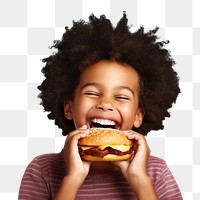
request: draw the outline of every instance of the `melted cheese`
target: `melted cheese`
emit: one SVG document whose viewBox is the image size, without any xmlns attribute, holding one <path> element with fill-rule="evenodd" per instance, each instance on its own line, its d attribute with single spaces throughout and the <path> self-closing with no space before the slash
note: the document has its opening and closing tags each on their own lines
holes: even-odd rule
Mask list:
<svg viewBox="0 0 200 200">
<path fill-rule="evenodd" d="M 92 147 L 85 146 L 81 146 L 82 150 L 86 150 L 92 148 Z"/>
<path fill-rule="evenodd" d="M 114 149 L 118 150 L 122 152 L 125 152 L 129 150 L 130 148 L 130 146 L 126 145 L 103 145 L 98 147 L 100 150 L 104 150 L 105 148 L 110 147 Z"/>
</svg>

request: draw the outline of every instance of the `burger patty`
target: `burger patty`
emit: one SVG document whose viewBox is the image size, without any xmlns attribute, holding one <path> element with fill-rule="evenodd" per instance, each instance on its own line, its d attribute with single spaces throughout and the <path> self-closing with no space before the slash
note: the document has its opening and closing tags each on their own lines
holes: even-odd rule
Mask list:
<svg viewBox="0 0 200 200">
<path fill-rule="evenodd" d="M 110 147 L 108 147 L 103 150 L 98 149 L 98 147 L 93 147 L 89 149 L 85 150 L 83 150 L 80 146 L 79 149 L 79 154 L 82 156 L 89 155 L 94 156 L 103 157 L 109 154 L 112 154 L 122 156 L 127 154 L 131 154 L 133 152 L 133 148 L 131 148 L 127 151 L 126 152 L 122 152 L 118 150 L 114 149 Z"/>
</svg>

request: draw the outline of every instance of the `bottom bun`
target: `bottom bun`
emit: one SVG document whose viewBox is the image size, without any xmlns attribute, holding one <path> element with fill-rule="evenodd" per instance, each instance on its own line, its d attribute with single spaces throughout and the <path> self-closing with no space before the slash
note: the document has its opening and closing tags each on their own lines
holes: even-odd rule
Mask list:
<svg viewBox="0 0 200 200">
<path fill-rule="evenodd" d="M 127 154 L 122 156 L 115 155 L 113 154 L 109 154 L 103 157 L 94 156 L 88 155 L 81 156 L 83 160 L 88 161 L 124 161 L 130 159 L 132 155 L 131 154 Z"/>
</svg>

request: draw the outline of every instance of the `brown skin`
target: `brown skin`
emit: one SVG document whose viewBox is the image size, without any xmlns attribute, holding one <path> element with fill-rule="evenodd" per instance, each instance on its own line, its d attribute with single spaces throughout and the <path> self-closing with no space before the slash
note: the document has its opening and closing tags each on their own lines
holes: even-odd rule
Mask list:
<svg viewBox="0 0 200 200">
<path fill-rule="evenodd" d="M 141 125 L 143 118 L 143 113 L 139 106 L 139 77 L 136 71 L 128 65 L 124 65 L 114 62 L 102 60 L 94 65 L 90 66 L 82 73 L 80 82 L 75 91 L 75 95 L 73 101 L 65 102 L 64 107 L 64 112 L 66 119 L 73 120 L 77 129 L 69 134 L 66 140 L 64 151 L 67 171 L 59 190 L 54 200 L 65 199 L 75 199 L 76 193 L 83 183 L 89 172 L 90 173 L 107 173 L 116 170 L 120 170 L 126 179 L 139 200 L 153 200 L 157 199 L 154 189 L 146 171 L 147 161 L 150 154 L 150 150 L 144 136 L 131 130 L 133 126 L 137 128 Z M 123 131 L 127 136 L 127 138 L 135 141 L 134 150 L 135 155 L 132 161 L 106 162 L 89 162 L 81 160 L 78 150 L 78 140 L 88 135 L 91 122 L 94 118 L 105 120 L 106 119 L 112 120 L 116 123 L 116 127 Z M 71 191 L 70 196 L 65 192 L 66 190 Z"/>
</svg>

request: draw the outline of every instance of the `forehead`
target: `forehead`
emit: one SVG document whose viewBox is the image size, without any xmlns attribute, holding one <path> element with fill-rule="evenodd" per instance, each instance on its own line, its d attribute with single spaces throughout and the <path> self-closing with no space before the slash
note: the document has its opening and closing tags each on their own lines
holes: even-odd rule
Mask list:
<svg viewBox="0 0 200 200">
<path fill-rule="evenodd" d="M 91 66 L 90 66 L 84 70 L 81 76 L 80 80 L 80 84 L 84 84 L 87 82 L 95 82 L 103 84 L 109 86 L 116 85 L 123 86 L 127 86 L 133 88 L 138 88 L 139 82 L 139 76 L 137 72 L 131 66 L 124 64 L 118 63 L 113 61 L 109 61 L 103 60 Z"/>
</svg>

